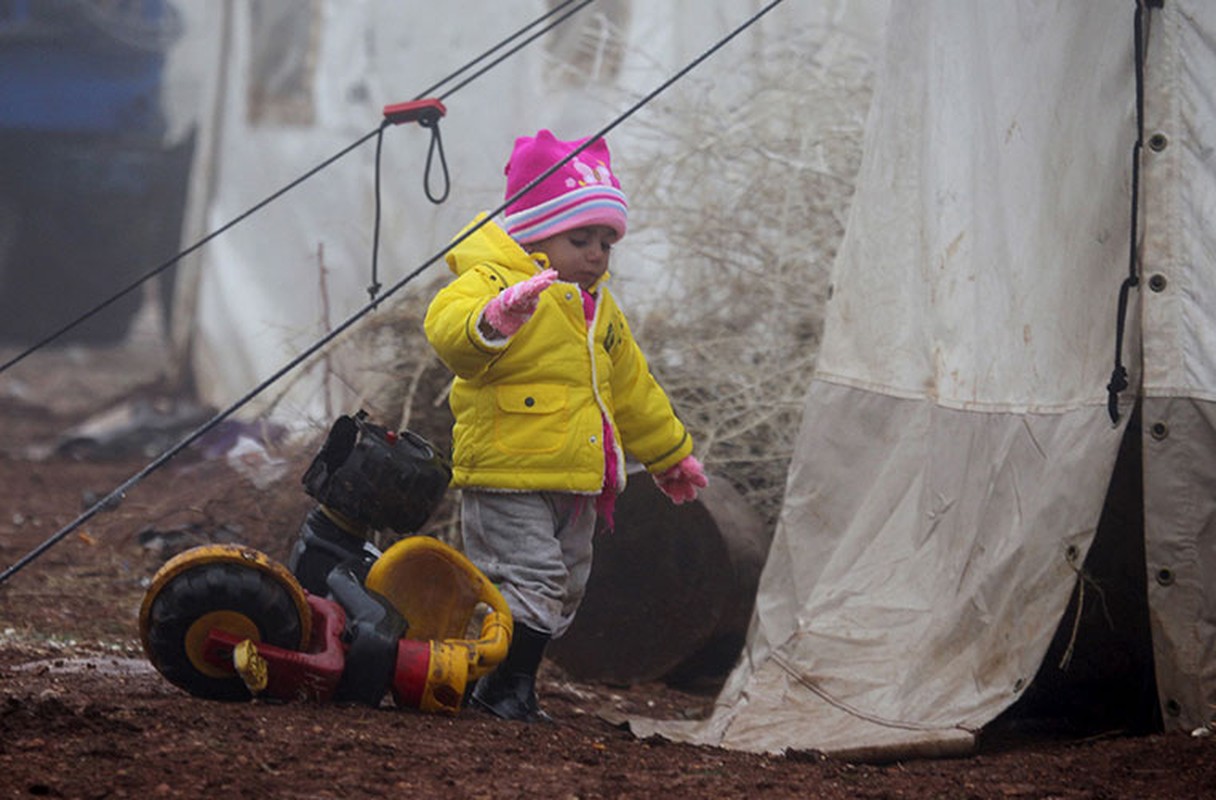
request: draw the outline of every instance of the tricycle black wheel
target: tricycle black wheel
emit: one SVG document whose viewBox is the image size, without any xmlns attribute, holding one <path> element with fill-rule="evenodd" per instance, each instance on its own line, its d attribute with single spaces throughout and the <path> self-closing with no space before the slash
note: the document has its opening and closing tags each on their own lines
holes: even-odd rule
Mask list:
<svg viewBox="0 0 1216 800">
<path fill-rule="evenodd" d="M 242 679 L 230 665 L 217 665 L 204 658 L 204 647 L 209 631 L 218 628 L 239 637 L 294 650 L 303 650 L 310 638 L 311 618 L 305 592 L 290 572 L 258 551 L 238 546 L 210 545 L 190 549 L 166 563 L 154 578 L 141 607 L 140 628 L 145 652 L 156 669 L 170 682 L 197 697 L 220 700 L 247 700 L 251 696 Z"/>
</svg>

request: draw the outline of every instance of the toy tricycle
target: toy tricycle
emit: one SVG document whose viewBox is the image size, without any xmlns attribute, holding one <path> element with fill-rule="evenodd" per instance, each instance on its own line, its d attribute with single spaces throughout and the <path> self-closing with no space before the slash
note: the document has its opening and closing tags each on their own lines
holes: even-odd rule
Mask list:
<svg viewBox="0 0 1216 800">
<path fill-rule="evenodd" d="M 372 530 L 413 531 L 422 525 L 438 506 L 450 478 L 450 467 L 423 438 L 409 432 L 393 432 L 371 423 L 360 413 L 339 418 L 304 476 L 305 490 L 320 503 L 308 513 L 286 567 L 254 549 L 237 545 L 202 545 L 168 560 L 155 575 L 140 608 L 140 635 L 148 658 L 165 679 L 198 697 L 222 700 L 257 698 L 349 702 L 378 706 L 390 691 L 397 706 L 450 714 L 458 713 L 469 683 L 486 674 L 506 657 L 513 631 L 512 617 L 502 595 L 462 553 L 432 537 L 409 534 L 381 553 L 368 540 Z"/>
</svg>

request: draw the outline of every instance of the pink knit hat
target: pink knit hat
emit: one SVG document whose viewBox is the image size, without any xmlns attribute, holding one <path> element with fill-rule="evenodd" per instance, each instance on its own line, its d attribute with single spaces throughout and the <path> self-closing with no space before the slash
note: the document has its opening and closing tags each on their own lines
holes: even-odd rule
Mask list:
<svg viewBox="0 0 1216 800">
<path fill-rule="evenodd" d="M 597 140 L 505 209 L 505 228 L 508 234 L 521 244 L 531 243 L 574 228 L 595 225 L 609 226 L 622 238 L 627 230 L 627 203 L 618 181 L 611 171 L 609 150 L 603 138 Z M 549 130 L 540 130 L 536 137 L 518 137 L 505 170 L 507 178 L 505 197 L 509 199 L 567 155 L 587 141 L 589 137 L 569 142 L 556 139 Z"/>
</svg>

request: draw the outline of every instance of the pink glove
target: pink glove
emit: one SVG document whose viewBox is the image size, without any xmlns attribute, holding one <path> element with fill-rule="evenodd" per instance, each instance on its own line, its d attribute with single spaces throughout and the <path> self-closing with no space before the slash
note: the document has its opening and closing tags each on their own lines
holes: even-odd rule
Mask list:
<svg viewBox="0 0 1216 800">
<path fill-rule="evenodd" d="M 654 476 L 654 480 L 660 489 L 677 505 L 694 500 L 698 489 L 707 486 L 708 480 L 699 461 L 690 454 L 674 466 L 662 473 Z"/>
<path fill-rule="evenodd" d="M 529 320 L 537 308 L 540 294 L 558 278 L 558 272 L 552 268 L 546 270 L 520 283 L 510 286 L 501 292 L 484 307 L 483 317 L 494 329 L 505 336 L 512 336 Z"/>
</svg>

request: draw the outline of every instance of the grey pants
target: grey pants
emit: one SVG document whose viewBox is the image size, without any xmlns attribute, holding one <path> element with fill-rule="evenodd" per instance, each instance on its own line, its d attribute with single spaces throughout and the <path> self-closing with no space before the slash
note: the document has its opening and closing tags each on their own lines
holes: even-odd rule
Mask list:
<svg viewBox="0 0 1216 800">
<path fill-rule="evenodd" d="M 594 497 L 558 492 L 496 492 L 467 489 L 462 490 L 461 508 L 463 545 L 466 555 L 501 591 L 517 623 L 556 637 L 564 633 L 571 623 L 583 598 L 592 562 L 592 543 L 596 519 Z"/>
</svg>

